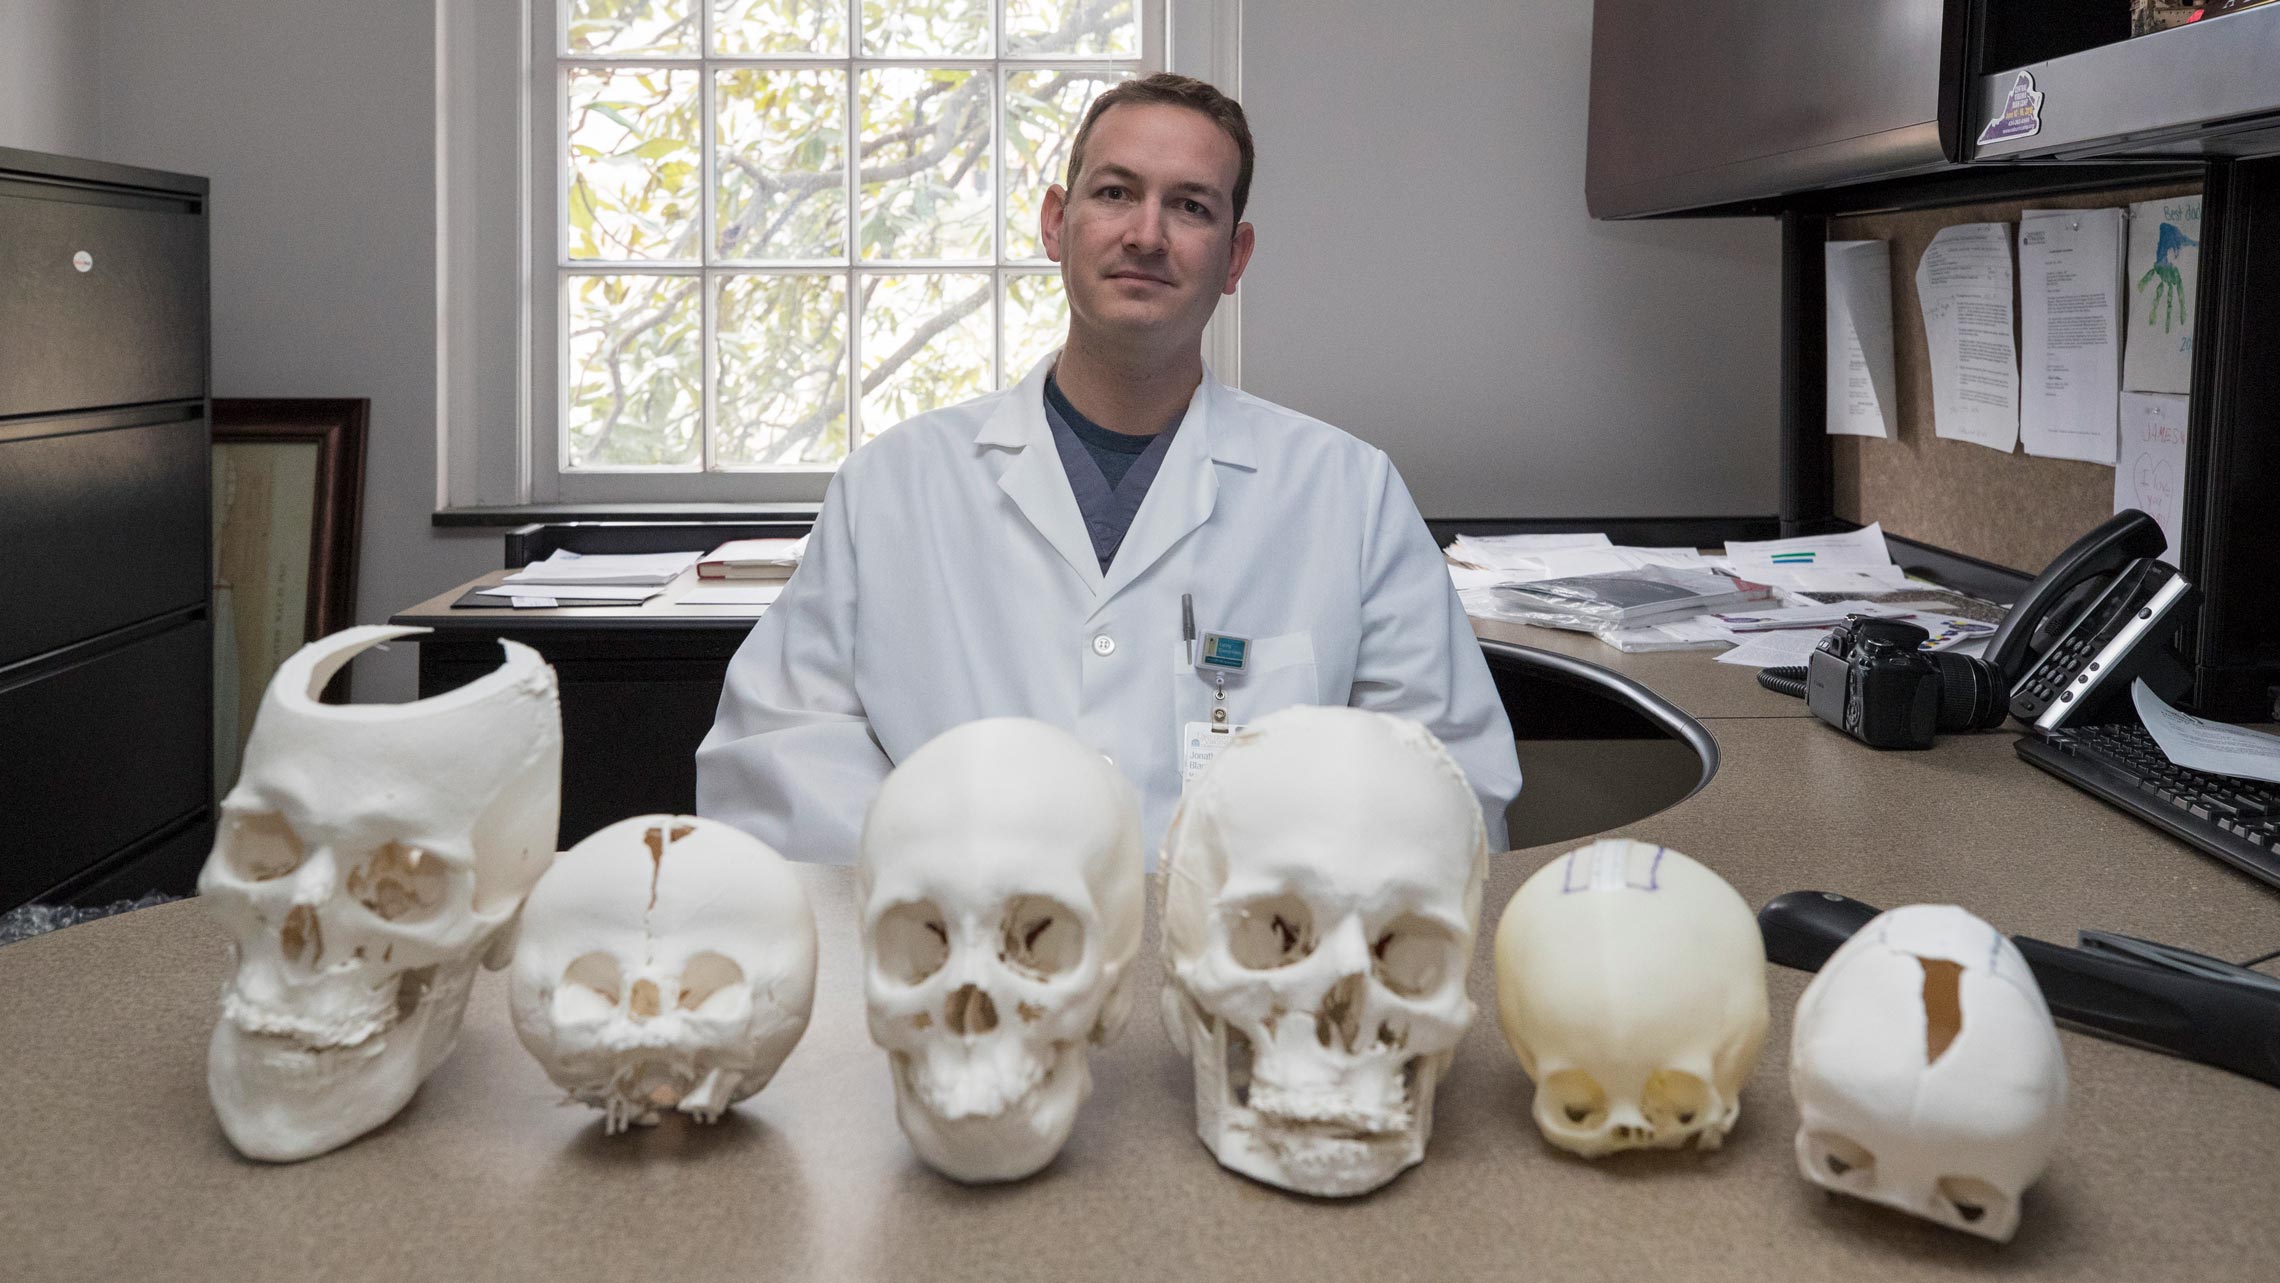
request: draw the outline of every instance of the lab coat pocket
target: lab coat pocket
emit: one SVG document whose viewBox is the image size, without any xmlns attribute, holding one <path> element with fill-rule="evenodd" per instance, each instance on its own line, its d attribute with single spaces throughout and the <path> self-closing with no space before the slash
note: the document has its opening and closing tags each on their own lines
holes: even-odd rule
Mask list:
<svg viewBox="0 0 2280 1283">
<path fill-rule="evenodd" d="M 1176 644 L 1172 652 L 1176 722 L 1211 721 L 1214 708 L 1226 708 L 1228 724 L 1245 724 L 1283 707 L 1324 702 L 1318 687 L 1312 632 L 1300 631 L 1252 640 L 1244 670 L 1229 672 L 1196 669 L 1189 661 L 1185 644 Z M 1221 677 L 1224 681 L 1224 699 L 1220 699 Z"/>
</svg>

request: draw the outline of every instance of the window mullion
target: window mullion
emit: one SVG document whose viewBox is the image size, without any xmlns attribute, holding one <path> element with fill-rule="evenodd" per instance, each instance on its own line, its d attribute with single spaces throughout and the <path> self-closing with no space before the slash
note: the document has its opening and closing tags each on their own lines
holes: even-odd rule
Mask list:
<svg viewBox="0 0 2280 1283">
<path fill-rule="evenodd" d="M 698 71 L 700 103 L 700 244 L 698 253 L 700 300 L 700 473 L 715 472 L 717 465 L 716 393 L 718 382 L 717 359 L 717 281 L 711 268 L 717 245 L 717 185 L 720 181 L 717 160 L 717 96 L 715 72 L 707 60 L 712 49 L 712 0 L 697 0 L 700 31 Z"/>
<path fill-rule="evenodd" d="M 861 213 L 860 167 L 862 119 L 860 109 L 861 0 L 849 0 L 848 50 L 843 81 L 846 144 L 842 151 L 846 185 L 844 281 L 847 365 L 845 378 L 846 436 L 850 453 L 863 441 L 860 399 L 861 388 L 863 311 L 859 276 Z"/>
</svg>

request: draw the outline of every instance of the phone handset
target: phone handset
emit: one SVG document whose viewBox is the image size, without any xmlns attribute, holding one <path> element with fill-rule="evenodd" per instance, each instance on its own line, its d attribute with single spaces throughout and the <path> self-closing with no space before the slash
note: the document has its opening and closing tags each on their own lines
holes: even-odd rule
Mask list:
<svg viewBox="0 0 2280 1283">
<path fill-rule="evenodd" d="M 2016 685 L 2030 669 L 2029 650 L 2039 624 L 2086 580 L 2116 573 L 2135 560 L 2158 557 L 2166 548 L 2166 540 L 2156 520 L 2140 510 L 2126 509 L 2075 541 L 2035 580 L 2010 610 L 1983 655 L 2008 685 Z"/>
</svg>

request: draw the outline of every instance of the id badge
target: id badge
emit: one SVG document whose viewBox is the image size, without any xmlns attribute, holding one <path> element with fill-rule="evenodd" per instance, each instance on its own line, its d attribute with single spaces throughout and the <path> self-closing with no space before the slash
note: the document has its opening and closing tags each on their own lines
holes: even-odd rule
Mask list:
<svg viewBox="0 0 2280 1283">
<path fill-rule="evenodd" d="M 1184 724 L 1181 741 L 1182 784 L 1183 792 L 1244 728 L 1236 724 L 1217 724 L 1201 721 L 1191 721 Z"/>
</svg>

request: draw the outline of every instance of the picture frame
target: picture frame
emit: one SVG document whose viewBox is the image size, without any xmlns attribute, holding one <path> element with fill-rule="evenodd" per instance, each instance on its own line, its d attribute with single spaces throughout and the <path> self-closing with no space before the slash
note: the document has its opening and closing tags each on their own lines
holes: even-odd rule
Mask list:
<svg viewBox="0 0 2280 1283">
<path fill-rule="evenodd" d="M 215 398 L 211 403 L 212 571 L 211 599 L 214 633 L 216 780 L 233 780 L 260 701 L 277 667 L 301 645 L 354 624 L 369 399 Z M 344 669 L 323 692 L 327 702 L 347 702 L 350 674 Z"/>
</svg>

